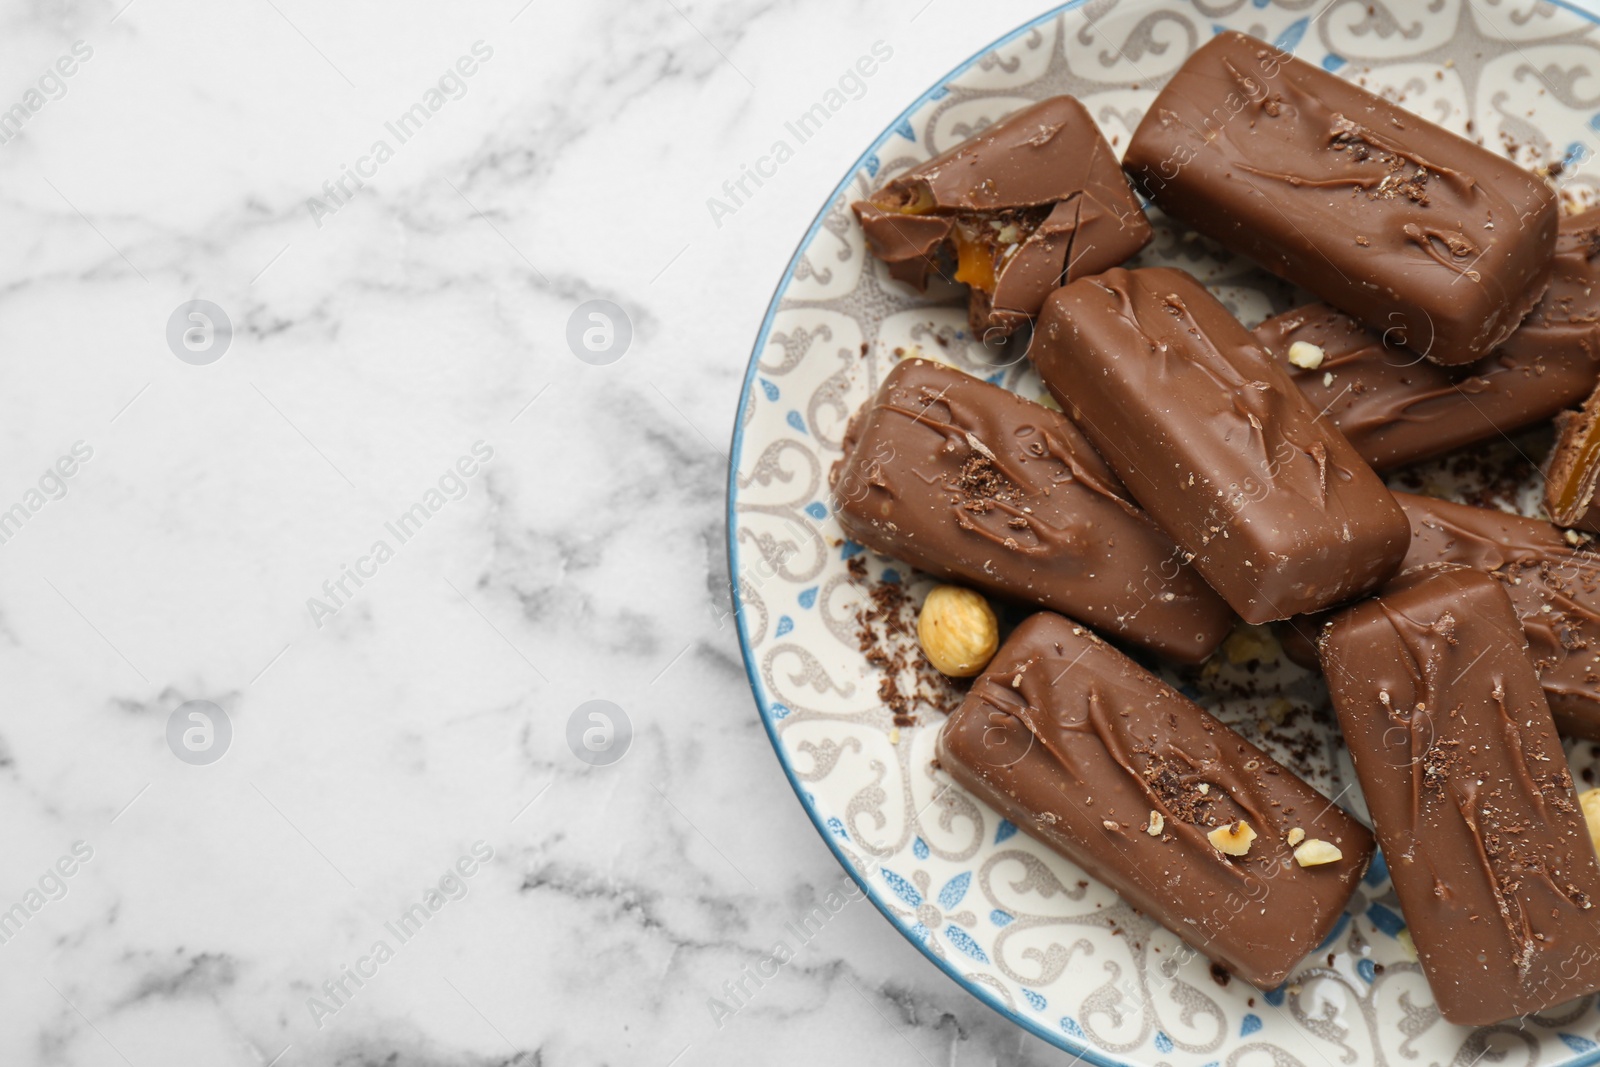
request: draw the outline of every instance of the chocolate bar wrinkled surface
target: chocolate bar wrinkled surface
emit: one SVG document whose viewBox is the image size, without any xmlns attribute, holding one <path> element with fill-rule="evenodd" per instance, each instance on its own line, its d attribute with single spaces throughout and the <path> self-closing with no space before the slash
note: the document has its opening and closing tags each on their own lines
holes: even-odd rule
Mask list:
<svg viewBox="0 0 1600 1067">
<path fill-rule="evenodd" d="M 1274 988 L 1330 933 L 1372 857 L 1373 840 L 1365 828 L 1255 746 L 1075 622 L 1043 612 L 1019 625 L 942 730 L 937 745 L 938 762 L 956 781 L 1020 827 L 1074 862 L 1206 956 L 1262 989 Z M 1242 820 L 1257 834 L 1244 855 L 1224 855 L 1207 835 Z M 1332 863 L 1303 867 L 1294 859 L 1291 839 L 1327 841 L 1343 855 Z"/>
<path fill-rule="evenodd" d="M 1234 618 L 1227 606 L 1182 559 L 1174 544 L 1130 499 L 1114 475 L 1066 416 L 942 364 L 912 358 L 898 363 L 846 432 L 843 456 L 831 473 L 837 518 L 847 534 L 864 545 L 940 577 L 1065 612 L 1105 633 L 1190 664 L 1204 660 L 1225 637 Z"/>
<path fill-rule="evenodd" d="M 1600 872 L 1566 762 L 1515 612 L 1501 582 L 1466 568 L 1414 571 L 1374 598 L 1340 613 L 1321 633 L 1320 648 L 1329 690 L 1420 962 L 1444 1018 L 1455 1023 L 1482 1025 L 1561 1004 L 1600 986 Z"/>
<path fill-rule="evenodd" d="M 1470 364 L 1446 369 L 1384 339 L 1386 331 L 1372 330 L 1326 304 L 1306 305 L 1266 320 L 1252 332 L 1286 368 L 1314 408 L 1325 413 L 1373 468 L 1384 470 L 1435 457 L 1464 446 L 1503 435 L 1551 417 L 1586 398 L 1600 378 L 1600 232 L 1600 209 L 1562 219 L 1551 284 L 1540 302 L 1505 343 L 1489 355 Z M 1289 349 L 1296 344 L 1316 346 L 1322 361 L 1313 368 L 1289 363 Z"/>
<path fill-rule="evenodd" d="M 853 205 L 872 254 L 887 263 L 893 278 L 923 289 L 931 273 L 945 274 L 970 286 L 969 321 L 976 336 L 1006 336 L 1036 315 L 1046 296 L 1061 283 L 1122 263 L 1149 242 L 1152 230 L 1113 152 L 1084 105 L 1070 96 L 1058 96 L 1038 102 L 998 122 L 941 155 L 891 180 L 867 200 Z"/>
<path fill-rule="evenodd" d="M 1587 538 L 1572 538 L 1553 524 L 1512 514 L 1403 493 L 1394 494 L 1412 522 L 1413 535 L 1404 570 L 1446 563 L 1467 566 L 1498 578 L 1510 598 L 1526 636 L 1532 660 L 1560 733 L 1600 741 L 1600 553 Z"/>
<path fill-rule="evenodd" d="M 1169 215 L 1221 243 L 1439 364 L 1472 363 L 1505 342 L 1549 283 L 1558 217 L 1557 199 L 1547 184 L 1503 158 L 1335 75 L 1245 34 L 1220 32 L 1186 61 L 1147 111 L 1130 144 L 1124 164 L 1138 187 Z"/>
<path fill-rule="evenodd" d="M 1340 603 L 1374 587 L 1394 574 L 1405 554 L 1409 533 L 1404 515 L 1385 486 L 1342 436 L 1313 410 L 1282 368 L 1201 284 L 1185 272 L 1167 268 L 1117 269 L 1064 286 L 1052 296 L 1039 320 L 1030 354 L 1047 387 L 1157 524 L 1192 557 L 1193 565 L 1247 622 L 1261 623 Z"/>
<path fill-rule="evenodd" d="M 1528 642 L 1530 655 L 1560 734 L 1600 741 L 1600 550 L 1587 538 L 1571 535 L 1550 523 L 1500 511 L 1398 492 L 1394 494 L 1412 524 L 1412 539 L 1401 572 L 1441 566 L 1463 566 L 1498 578 L 1510 597 Z M 1288 658 L 1308 668 L 1318 668 L 1314 643 L 1318 631 L 1334 613 L 1326 612 L 1286 622 L 1277 633 Z"/>
</svg>

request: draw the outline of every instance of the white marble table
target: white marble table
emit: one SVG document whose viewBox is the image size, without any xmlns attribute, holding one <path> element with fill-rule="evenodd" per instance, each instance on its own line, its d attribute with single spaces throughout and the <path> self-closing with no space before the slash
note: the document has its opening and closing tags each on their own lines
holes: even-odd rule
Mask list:
<svg viewBox="0 0 1600 1067">
<path fill-rule="evenodd" d="M 807 221 L 871 135 L 966 54 L 1040 9 L 1023 2 L 598 3 L 318 4 L 300 0 L 89 0 L 0 11 L 0 157 L 7 252 L 0 267 L 0 669 L 6 677 L 0 760 L 0 1065 L 265 1065 L 1065 1063 L 1068 1058 L 1011 1028 L 935 971 L 864 902 L 850 904 L 760 989 L 743 975 L 843 876 L 785 783 L 753 710 L 727 609 L 723 522 L 725 455 L 741 373 L 769 294 Z M 568 718 L 591 699 L 622 707 L 634 733 L 621 761 L 590 766 L 568 744 Z M 615 362 L 581 361 L 567 344 L 569 318 L 590 299 L 625 308 L 632 341 Z M 801 144 L 788 128 L 881 41 L 890 53 Z"/>
</svg>

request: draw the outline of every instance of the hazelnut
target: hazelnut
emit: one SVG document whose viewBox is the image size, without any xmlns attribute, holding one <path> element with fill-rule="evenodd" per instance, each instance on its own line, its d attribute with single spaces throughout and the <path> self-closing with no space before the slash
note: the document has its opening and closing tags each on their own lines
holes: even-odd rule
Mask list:
<svg viewBox="0 0 1600 1067">
<path fill-rule="evenodd" d="M 943 674 L 953 677 L 972 677 L 982 671 L 998 649 L 998 624 L 996 616 L 985 598 L 972 590 L 952 585 L 939 585 L 928 594 L 919 614 L 917 627 L 919 642 L 930 663 Z"/>
<path fill-rule="evenodd" d="M 1290 829 L 1287 835 L 1287 843 L 1292 847 L 1299 845 L 1306 837 L 1305 831 L 1302 828 L 1297 827 Z"/>
<path fill-rule="evenodd" d="M 1600 787 L 1588 789 L 1579 796 L 1580 802 L 1588 827 L 1589 834 L 1598 854 L 1600 854 Z"/>
<path fill-rule="evenodd" d="M 1208 833 L 1208 839 L 1218 850 L 1227 855 L 1238 857 L 1248 854 L 1252 841 L 1258 836 L 1252 827 L 1242 819 L 1235 823 L 1218 827 Z"/>
<path fill-rule="evenodd" d="M 1287 355 L 1290 363 L 1304 369 L 1313 370 L 1318 368 L 1322 365 L 1325 355 L 1324 350 L 1319 346 L 1303 341 L 1296 341 L 1290 345 Z"/>
<path fill-rule="evenodd" d="M 1150 836 L 1159 837 L 1163 833 L 1165 820 L 1163 815 L 1159 811 L 1152 810 L 1149 814 L 1149 820 L 1146 831 Z"/>
<path fill-rule="evenodd" d="M 1317 866 L 1342 860 L 1342 851 L 1332 843 L 1317 839 L 1308 839 L 1294 849 L 1295 861 L 1302 867 Z"/>
</svg>

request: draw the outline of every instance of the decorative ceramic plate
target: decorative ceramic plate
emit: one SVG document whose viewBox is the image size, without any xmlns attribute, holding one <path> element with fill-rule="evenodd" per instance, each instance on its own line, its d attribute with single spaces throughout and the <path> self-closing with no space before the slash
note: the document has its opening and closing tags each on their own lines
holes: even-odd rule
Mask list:
<svg viewBox="0 0 1600 1067">
<path fill-rule="evenodd" d="M 1022 1027 L 1099 1065 L 1157 1063 L 1183 1067 L 1397 1064 L 1467 1067 L 1480 1059 L 1513 1067 L 1600 1063 L 1600 1008 L 1593 997 L 1529 1018 L 1474 1030 L 1443 1022 L 1416 961 L 1380 857 L 1331 936 L 1282 988 L 1263 993 L 1212 969 L 1082 871 L 971 798 L 931 766 L 935 731 L 962 694 L 924 665 L 914 639 L 915 606 L 930 582 L 846 539 L 832 515 L 827 481 L 847 422 L 897 359 L 911 354 L 942 361 L 1036 399 L 1044 394 L 1025 358 L 1026 337 L 988 348 L 967 334 L 963 294 L 952 288 L 919 293 L 895 282 L 866 253 L 849 205 L 882 182 L 1032 101 L 1067 92 L 1083 100 L 1119 153 L 1161 86 L 1192 50 L 1225 27 L 1268 39 L 1530 167 L 1554 167 L 1567 206 L 1594 203 L 1600 184 L 1584 168 L 1600 129 L 1600 14 L 1528 0 L 1098 0 L 1069 4 L 1025 25 L 969 60 L 913 104 L 867 150 L 804 235 L 766 315 L 746 377 L 732 447 L 727 530 L 740 640 L 759 711 L 785 772 L 824 839 L 879 909 L 945 973 Z M 1206 667 L 1165 677 L 1364 818 L 1319 679 L 1284 662 L 1267 631 L 1241 627 Z M 1399 475 L 1397 486 L 1531 512 L 1546 437 L 1537 432 Z M 1248 325 L 1309 298 L 1151 213 L 1157 236 L 1135 264 L 1181 266 L 1202 280 Z M 1593 784 L 1598 751 L 1586 744 L 1571 752 L 1580 783 Z"/>
</svg>

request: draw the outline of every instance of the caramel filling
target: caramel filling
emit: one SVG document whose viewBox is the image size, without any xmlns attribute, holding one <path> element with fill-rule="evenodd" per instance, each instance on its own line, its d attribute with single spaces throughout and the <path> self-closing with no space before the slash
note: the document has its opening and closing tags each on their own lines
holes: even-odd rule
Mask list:
<svg viewBox="0 0 1600 1067">
<path fill-rule="evenodd" d="M 1588 501 L 1580 499 L 1584 485 L 1590 484 L 1595 465 L 1600 458 L 1600 418 L 1591 421 L 1584 436 L 1578 446 L 1578 454 L 1570 477 L 1560 486 L 1556 495 L 1554 511 L 1563 516 L 1587 505 Z"/>
<path fill-rule="evenodd" d="M 1001 272 L 1027 239 L 1035 233 L 1048 215 L 1053 205 L 979 212 L 954 213 L 955 224 L 947 247 L 952 250 L 955 263 L 953 280 L 989 294 L 995 293 Z M 881 210 L 896 214 L 917 216 L 948 213 L 938 211 L 931 190 L 924 182 L 916 182 L 896 188 L 886 188 L 872 198 L 872 203 Z"/>
<path fill-rule="evenodd" d="M 957 268 L 954 275 L 955 281 L 992 293 L 997 285 L 998 272 L 996 261 L 998 257 L 996 247 L 983 240 L 981 234 L 974 237 L 966 224 L 958 224 L 954 234 L 954 242 L 957 254 Z"/>
<path fill-rule="evenodd" d="M 951 239 L 956 249 L 957 268 L 953 279 L 989 294 L 995 293 L 999 277 L 1006 266 L 1049 215 L 1052 205 L 1039 207 L 967 214 L 959 216 Z"/>
</svg>

